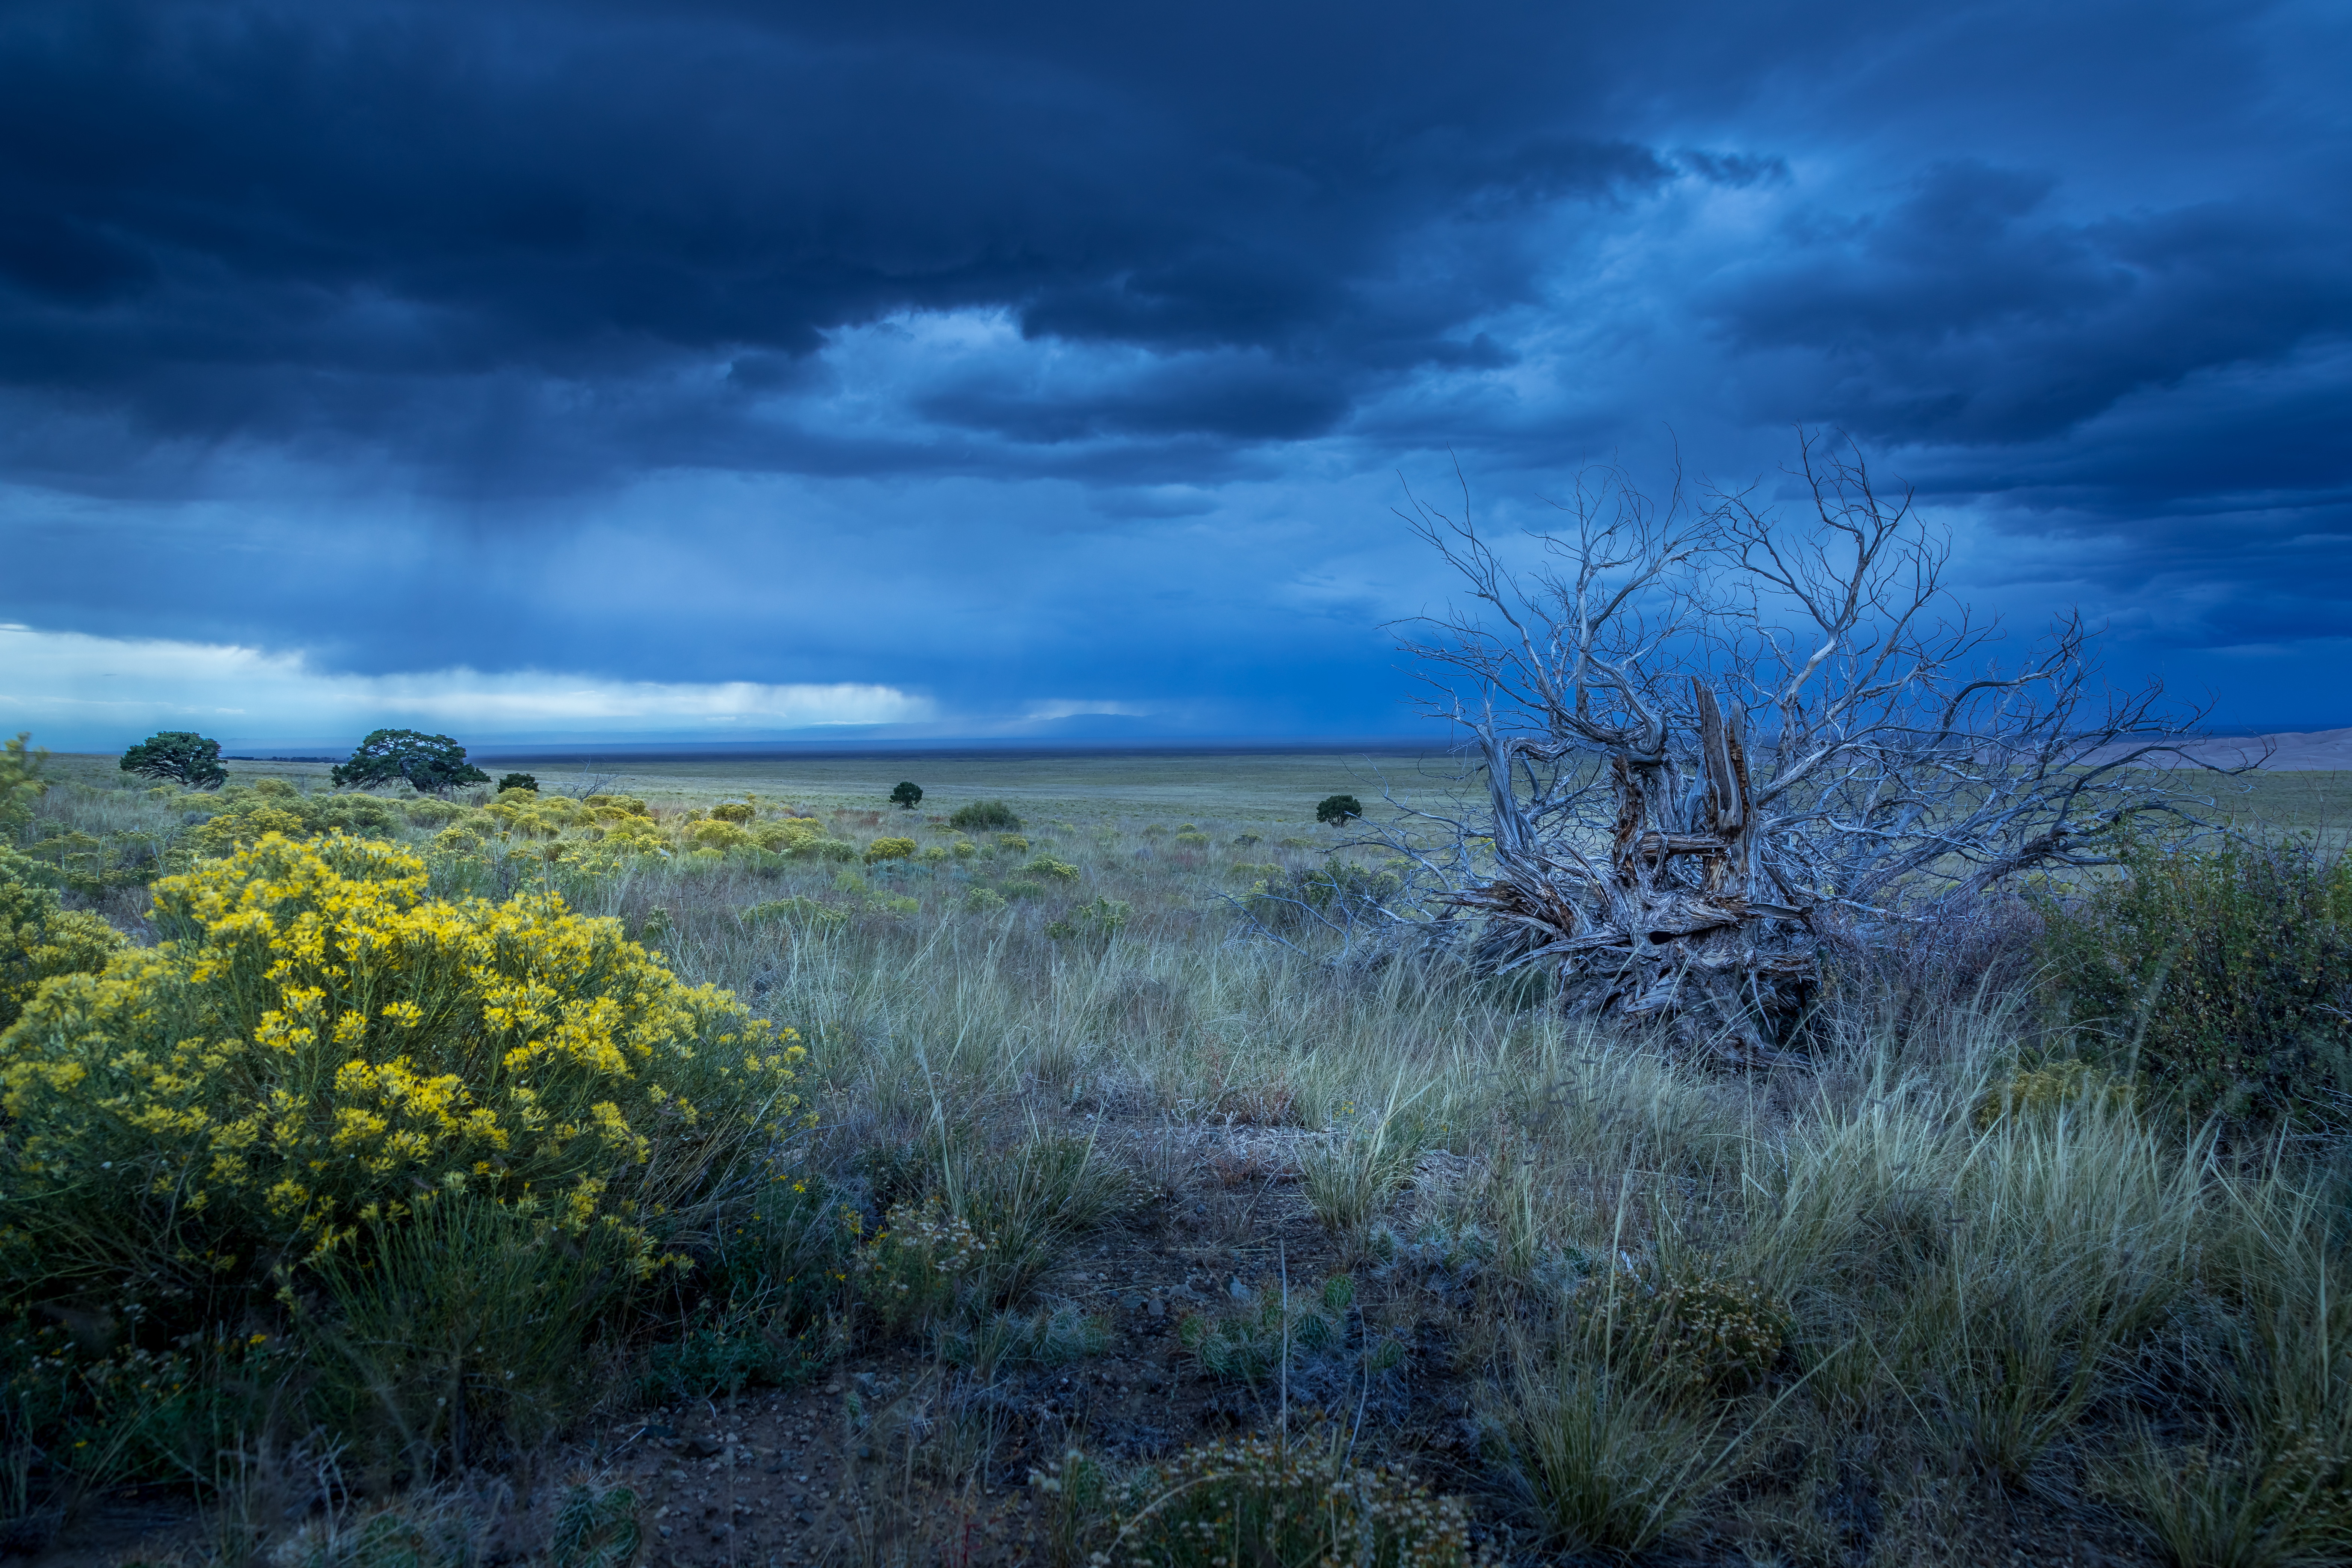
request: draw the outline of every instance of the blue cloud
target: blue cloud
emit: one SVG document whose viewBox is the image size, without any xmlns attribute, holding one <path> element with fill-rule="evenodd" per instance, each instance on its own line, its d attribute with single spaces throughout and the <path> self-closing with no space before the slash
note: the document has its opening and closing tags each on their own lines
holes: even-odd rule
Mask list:
<svg viewBox="0 0 2352 1568">
<path fill-rule="evenodd" d="M 58 4 L 0 19 L 0 616 L 54 632 L 241 644 L 339 678 L 557 668 L 614 683 L 882 684 L 962 713 L 1040 711 L 1078 691 L 1122 722 L 1359 731 L 1402 721 L 1404 687 L 1376 625 L 1445 592 L 1387 514 L 1398 474 L 1444 483 L 1457 459 L 1507 524 L 1595 456 L 1662 463 L 1669 446 L 1728 481 L 1770 472 L 1800 420 L 1848 429 L 1963 533 L 1970 593 L 2028 621 L 2071 602 L 2113 618 L 2119 673 L 2166 670 L 2314 724 L 2352 718 L 2299 649 L 2334 646 L 2352 526 L 2349 154 L 2336 103 L 2352 48 L 2321 5 L 2011 5 L 1922 14 L 1825 0 L 1790 8 L 1216 5 L 1149 15 L 1084 6 L 416 4 Z"/>
</svg>

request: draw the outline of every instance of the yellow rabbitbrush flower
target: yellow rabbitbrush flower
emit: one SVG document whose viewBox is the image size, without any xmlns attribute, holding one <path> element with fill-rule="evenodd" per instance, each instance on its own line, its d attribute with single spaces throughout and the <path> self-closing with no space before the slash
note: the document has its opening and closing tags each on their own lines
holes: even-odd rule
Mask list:
<svg viewBox="0 0 2352 1568">
<path fill-rule="evenodd" d="M 796 1126 L 796 1035 L 755 1018 L 731 993 L 684 984 L 611 920 L 576 916 L 552 893 L 495 903 L 428 900 L 422 860 L 394 847 L 339 837 L 303 844 L 276 835 L 155 887 L 156 919 L 171 942 L 117 954 L 101 973 L 52 983 L 0 1040 L 0 1106 L 13 1128 L 0 1152 L 0 1185 L 13 1200 L 0 1247 L 103 1258 L 113 1245 L 264 1270 L 368 1239 L 368 1230 L 457 1190 L 536 1213 L 566 1230 L 610 1229 L 647 1269 L 661 1255 L 656 1218 L 692 1205 L 715 1171 Z"/>
</svg>

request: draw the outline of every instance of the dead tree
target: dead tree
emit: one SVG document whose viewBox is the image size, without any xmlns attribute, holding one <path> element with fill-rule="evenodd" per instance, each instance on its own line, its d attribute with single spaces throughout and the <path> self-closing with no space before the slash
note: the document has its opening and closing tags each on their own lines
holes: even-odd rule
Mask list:
<svg viewBox="0 0 2352 1568">
<path fill-rule="evenodd" d="M 1413 859 L 1441 882 L 1431 903 L 1477 921 L 1470 953 L 1491 973 L 1552 965 L 1561 1005 L 1572 1015 L 1668 1022 L 1685 1042 L 1753 1063 L 1780 1050 L 1819 986 L 1824 943 L 1870 941 L 1894 924 L 2032 874 L 2110 863 L 2118 825 L 2147 813 L 2183 810 L 2167 765 L 2202 767 L 2178 748 L 2196 713 L 2168 710 L 2159 684 L 2120 695 L 2100 686 L 2079 618 L 2065 617 L 2017 664 L 1994 663 L 1997 625 L 1974 618 L 1943 584 L 1949 542 L 1902 498 L 1881 497 L 1858 449 L 1801 433 L 1801 515 L 1784 520 L 1752 489 L 1648 500 L 1617 469 L 1595 470 L 1580 481 L 1563 527 L 1530 536 L 1538 563 L 1515 568 L 1460 514 L 1413 503 L 1406 520 L 1464 577 L 1475 610 L 1418 620 L 1404 644 L 1442 693 L 1435 703 L 1474 738 L 1488 786 L 1483 813 L 1454 822 L 1453 843 L 1412 845 Z"/>
</svg>

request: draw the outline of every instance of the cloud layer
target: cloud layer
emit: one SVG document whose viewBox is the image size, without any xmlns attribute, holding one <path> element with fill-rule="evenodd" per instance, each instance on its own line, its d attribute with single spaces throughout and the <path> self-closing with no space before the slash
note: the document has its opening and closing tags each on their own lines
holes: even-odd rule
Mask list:
<svg viewBox="0 0 2352 1568">
<path fill-rule="evenodd" d="M 1445 593 L 1389 515 L 1398 479 L 1449 484 L 1457 461 L 1498 524 L 1535 518 L 1574 464 L 1615 454 L 1654 472 L 1670 451 L 1730 482 L 1770 472 L 1800 421 L 1845 428 L 1961 533 L 1969 595 L 2029 623 L 2074 603 L 2112 622 L 2111 663 L 2215 689 L 2226 719 L 2320 725 L 2352 720 L 2317 664 L 2345 630 L 2337 591 L 2352 575 L 2352 208 L 2343 16 L 2324 5 L 2008 5 L 1920 13 L 1820 0 L 1797 7 L 1205 5 L 1170 15 L 1072 5 L 31 5 L 0 17 L 0 614 L 48 631 L 264 647 L 331 676 L 565 668 L 603 688 L 861 685 L 933 693 L 940 714 L 1110 713 L 1192 732 L 1360 732 L 1402 721 L 1381 622 Z"/>
<path fill-rule="evenodd" d="M 488 675 L 462 667 L 370 676 L 322 672 L 301 658 L 241 647 L 38 632 L 18 625 L 0 626 L 0 725 L 35 730 L 61 747 L 110 747 L 114 735 L 193 728 L 231 746 L 327 744 L 383 726 L 567 741 L 595 737 L 733 740 L 843 730 L 888 732 L 936 720 L 935 705 L 923 697 L 880 686 L 625 682 L 532 670 Z"/>
</svg>

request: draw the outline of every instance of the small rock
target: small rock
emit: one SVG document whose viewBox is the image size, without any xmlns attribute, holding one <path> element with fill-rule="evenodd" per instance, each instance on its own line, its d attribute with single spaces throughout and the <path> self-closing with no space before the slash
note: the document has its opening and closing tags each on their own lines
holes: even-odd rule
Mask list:
<svg viewBox="0 0 2352 1568">
<path fill-rule="evenodd" d="M 1250 1293 L 1236 1276 L 1231 1280 L 1228 1289 L 1229 1294 L 1238 1300 L 1246 1300 Z"/>
<path fill-rule="evenodd" d="M 709 1438 L 701 1436 L 690 1436 L 684 1440 L 681 1450 L 689 1458 L 705 1459 L 718 1457 L 725 1451 L 723 1444 Z"/>
<path fill-rule="evenodd" d="M 830 1395 L 837 1395 L 843 1392 L 843 1384 L 836 1380 L 827 1384 L 824 1392 Z"/>
<path fill-rule="evenodd" d="M 1149 1315 L 1155 1319 L 1162 1318 L 1165 1314 L 1165 1306 L 1162 1299 L 1156 1294 L 1150 1300 L 1148 1308 Z"/>
</svg>

